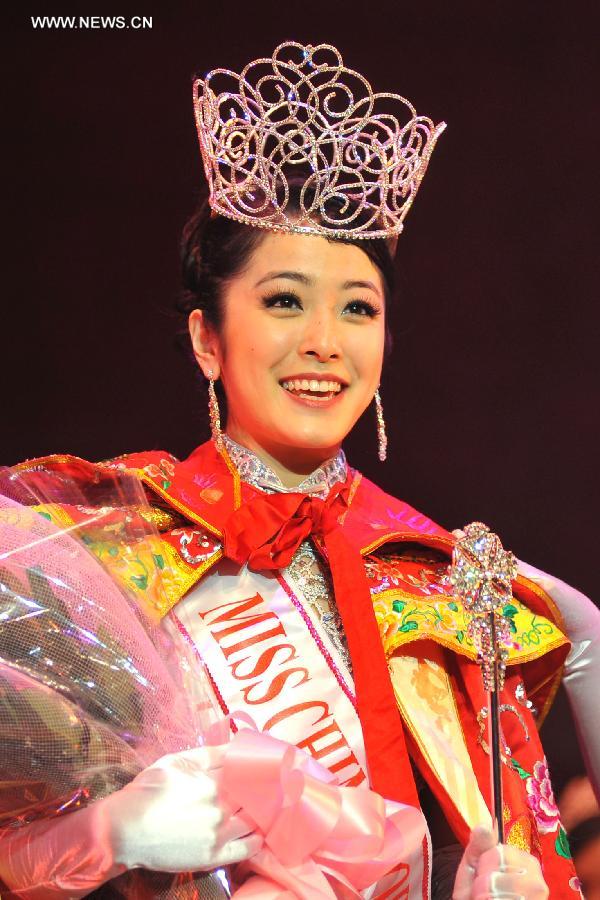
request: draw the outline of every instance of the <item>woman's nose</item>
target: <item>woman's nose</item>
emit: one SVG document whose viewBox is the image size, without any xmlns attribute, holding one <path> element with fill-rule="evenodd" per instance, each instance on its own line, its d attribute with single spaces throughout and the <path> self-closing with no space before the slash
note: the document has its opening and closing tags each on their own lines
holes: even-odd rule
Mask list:
<svg viewBox="0 0 600 900">
<path fill-rule="evenodd" d="M 334 315 L 316 315 L 310 317 L 306 324 L 299 349 L 300 354 L 313 357 L 323 362 L 339 358 L 342 354 L 339 336 L 339 323 Z"/>
</svg>

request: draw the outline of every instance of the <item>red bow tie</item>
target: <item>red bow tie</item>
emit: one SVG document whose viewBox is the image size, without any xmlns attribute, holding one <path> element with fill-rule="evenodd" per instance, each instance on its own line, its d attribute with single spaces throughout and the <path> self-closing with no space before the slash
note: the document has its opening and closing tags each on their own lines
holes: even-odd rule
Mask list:
<svg viewBox="0 0 600 900">
<path fill-rule="evenodd" d="M 326 500 L 295 493 L 261 494 L 232 513 L 225 525 L 223 533 L 225 555 L 241 565 L 247 564 L 250 569 L 256 571 L 282 569 L 288 566 L 301 543 L 312 534 L 323 537 L 340 525 L 348 506 L 347 499 L 350 488 L 342 482 L 334 486 Z"/>
<path fill-rule="evenodd" d="M 255 571 L 283 569 L 288 566 L 301 543 L 311 535 L 321 537 L 330 565 L 336 603 L 341 616 L 352 662 L 358 712 L 362 726 L 372 788 L 385 797 L 418 806 L 418 797 L 411 777 L 403 730 L 374 611 L 362 556 L 350 543 L 344 533 L 344 518 L 349 506 L 350 484 L 346 482 L 335 485 L 326 500 L 295 493 L 262 494 L 245 503 L 230 515 L 223 529 L 224 556 Z"/>
</svg>

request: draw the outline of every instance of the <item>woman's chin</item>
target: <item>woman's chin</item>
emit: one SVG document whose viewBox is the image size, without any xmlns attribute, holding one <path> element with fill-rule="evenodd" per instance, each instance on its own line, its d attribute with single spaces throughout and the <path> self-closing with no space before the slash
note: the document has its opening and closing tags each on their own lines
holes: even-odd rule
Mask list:
<svg viewBox="0 0 600 900">
<path fill-rule="evenodd" d="M 259 423 L 244 422 L 241 428 L 228 427 L 227 431 L 233 439 L 247 446 L 261 448 L 274 458 L 291 457 L 298 463 L 304 454 L 308 463 L 314 462 L 314 469 L 324 460 L 334 455 L 351 429 L 351 423 L 339 422 L 333 422 L 318 421 L 316 417 L 301 417 L 286 415 L 273 420 L 263 420 Z"/>
<path fill-rule="evenodd" d="M 334 431 L 330 430 L 312 429 L 305 428 L 288 432 L 282 436 L 279 442 L 282 447 L 288 447 L 298 453 L 304 450 L 308 453 L 321 454 L 325 457 L 335 454 L 345 436 L 345 432 L 338 430 Z"/>
</svg>

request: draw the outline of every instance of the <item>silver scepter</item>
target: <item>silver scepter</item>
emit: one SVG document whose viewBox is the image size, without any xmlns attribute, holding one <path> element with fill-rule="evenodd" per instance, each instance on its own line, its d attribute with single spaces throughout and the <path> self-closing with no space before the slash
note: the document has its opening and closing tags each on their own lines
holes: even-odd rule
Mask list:
<svg viewBox="0 0 600 900">
<path fill-rule="evenodd" d="M 517 560 L 511 552 L 504 550 L 499 538 L 484 523 L 474 522 L 464 527 L 464 536 L 458 539 L 452 553 L 452 563 L 448 570 L 449 580 L 455 592 L 460 598 L 469 617 L 467 631 L 477 652 L 482 671 L 483 685 L 488 695 L 488 725 L 491 771 L 492 809 L 500 843 L 504 842 L 501 741 L 499 695 L 503 686 L 510 634 L 510 622 L 501 612 L 512 599 L 512 582 L 517 576 Z"/>
</svg>

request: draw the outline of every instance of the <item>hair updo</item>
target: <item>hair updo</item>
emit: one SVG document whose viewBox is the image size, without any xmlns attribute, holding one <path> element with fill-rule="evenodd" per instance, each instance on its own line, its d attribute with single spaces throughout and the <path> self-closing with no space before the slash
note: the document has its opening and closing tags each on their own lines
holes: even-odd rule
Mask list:
<svg viewBox="0 0 600 900">
<path fill-rule="evenodd" d="M 182 290 L 176 302 L 177 311 L 185 318 L 180 338 L 187 334 L 187 319 L 193 310 L 201 309 L 207 322 L 218 334 L 222 328 L 224 290 L 228 283 L 245 269 L 253 252 L 271 231 L 251 226 L 220 215 L 212 215 L 208 200 L 208 191 L 206 186 L 196 209 L 184 227 L 180 248 Z M 395 290 L 395 272 L 392 243 L 385 238 L 361 239 L 351 234 L 347 237 L 327 237 L 329 241 L 353 245 L 364 251 L 382 275 L 386 308 L 391 301 Z M 288 212 L 300 211 L 300 194 L 305 178 L 288 178 L 289 190 Z M 391 348 L 391 335 L 386 326 L 386 352 Z"/>
</svg>

